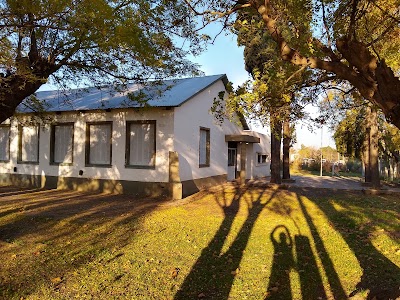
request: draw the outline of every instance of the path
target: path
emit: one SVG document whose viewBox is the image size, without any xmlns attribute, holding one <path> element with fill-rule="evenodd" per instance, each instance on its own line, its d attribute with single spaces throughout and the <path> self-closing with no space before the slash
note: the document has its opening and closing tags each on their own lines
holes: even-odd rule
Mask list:
<svg viewBox="0 0 400 300">
<path fill-rule="evenodd" d="M 292 176 L 291 178 L 296 180 L 292 183 L 288 183 L 289 186 L 298 187 L 305 187 L 318 188 L 340 190 L 357 190 L 364 191 L 368 193 L 372 193 L 376 192 L 381 193 L 400 193 L 400 188 L 391 187 L 383 185 L 381 190 L 377 191 L 367 186 L 362 185 L 360 178 L 352 177 L 346 177 L 314 176 Z"/>
</svg>

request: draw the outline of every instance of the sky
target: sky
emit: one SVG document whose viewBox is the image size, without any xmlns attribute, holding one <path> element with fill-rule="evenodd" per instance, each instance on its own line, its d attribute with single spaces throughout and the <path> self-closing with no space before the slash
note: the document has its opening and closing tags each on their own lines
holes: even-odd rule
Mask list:
<svg viewBox="0 0 400 300">
<path fill-rule="evenodd" d="M 203 52 L 200 56 L 188 58 L 202 66 L 200 68 L 206 75 L 227 74 L 228 80 L 232 82 L 235 88 L 249 78 L 248 74 L 245 70 L 244 66 L 243 51 L 243 47 L 237 47 L 236 38 L 233 34 L 226 35 L 222 34 L 216 38 L 214 44 L 208 46 L 207 50 Z M 322 130 L 322 142 L 321 139 L 321 128 L 315 128 L 313 132 L 309 131 L 306 124 L 299 122 L 296 126 L 296 130 L 297 142 L 294 146 L 294 148 L 300 148 L 301 144 L 308 146 L 313 146 L 317 148 L 328 146 L 335 148 L 335 144 L 332 138 L 332 134 L 326 126 Z M 313 107 L 308 107 L 307 110 L 312 116 L 318 116 L 317 109 Z M 258 128 L 254 128 L 254 130 L 269 134 L 268 128 Z M 213 31 L 218 32 L 218 28 L 211 28 L 209 34 Z"/>
<path fill-rule="evenodd" d="M 226 34 L 222 33 L 215 39 L 214 43 L 209 45 L 206 50 L 200 55 L 196 57 L 189 57 L 190 60 L 200 65 L 200 69 L 207 75 L 226 74 L 228 78 L 233 84 L 235 88 L 247 80 L 249 76 L 244 67 L 243 47 L 237 47 L 236 36 L 232 34 Z M 309 131 L 307 125 L 300 122 L 296 126 L 296 130 L 297 142 L 293 148 L 300 148 L 302 143 L 306 146 L 312 146 L 318 148 L 328 146 L 335 148 L 335 144 L 332 138 L 332 134 L 325 126 L 322 131 L 318 128 L 314 129 L 313 132 Z M 213 37 L 220 29 L 219 24 L 209 24 L 206 29 L 206 33 Z M 254 130 L 264 133 L 269 134 L 268 128 L 253 127 Z M 316 108 L 308 107 L 307 111 L 314 116 L 318 116 Z M 40 90 L 56 89 L 56 87 L 48 85 L 43 85 Z M 322 133 L 322 141 L 321 138 L 321 131 Z"/>
</svg>

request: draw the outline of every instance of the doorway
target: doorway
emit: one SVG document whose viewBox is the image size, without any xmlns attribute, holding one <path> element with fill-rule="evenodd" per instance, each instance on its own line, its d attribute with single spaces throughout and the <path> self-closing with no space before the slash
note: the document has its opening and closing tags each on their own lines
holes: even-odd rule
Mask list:
<svg viewBox="0 0 400 300">
<path fill-rule="evenodd" d="M 227 176 L 227 180 L 230 181 L 234 181 L 237 177 L 236 178 L 237 170 L 237 143 L 229 142 L 228 143 L 228 157 Z"/>
</svg>

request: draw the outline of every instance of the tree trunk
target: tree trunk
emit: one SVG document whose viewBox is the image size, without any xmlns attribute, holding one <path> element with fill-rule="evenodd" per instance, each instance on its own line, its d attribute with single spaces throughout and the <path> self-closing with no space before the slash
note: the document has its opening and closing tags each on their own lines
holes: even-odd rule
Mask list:
<svg viewBox="0 0 400 300">
<path fill-rule="evenodd" d="M 28 57 L 17 56 L 16 61 L 17 70 L 13 72 L 8 72 L 5 76 L 0 78 L 0 104 L 1 108 L 0 113 L 0 124 L 13 115 L 18 105 L 25 99 L 37 91 L 42 85 L 46 83 L 50 75 L 57 71 L 60 67 L 60 65 L 55 65 L 53 61 L 40 57 L 36 45 L 35 33 L 32 30 L 31 35 L 31 48 Z"/>
<path fill-rule="evenodd" d="M 21 79 L 16 79 L 11 86 L 4 87 L 0 85 L 0 103 L 1 107 L 0 114 L 0 123 L 4 122 L 4 121 L 13 116 L 18 105 L 27 97 L 31 95 L 37 91 L 44 82 L 40 80 L 32 81 L 34 82 L 25 81 Z"/>
<path fill-rule="evenodd" d="M 376 109 L 369 106 L 366 111 L 366 131 L 364 143 L 363 158 L 365 166 L 365 182 L 370 183 L 373 188 L 380 188 L 379 160 L 378 143 L 378 124 L 377 113 Z"/>
<path fill-rule="evenodd" d="M 270 128 L 271 126 L 271 177 L 270 182 L 280 184 L 281 182 L 281 165 L 280 158 L 281 150 L 282 127 L 282 123 L 279 119 L 275 118 L 271 115 Z"/>
<path fill-rule="evenodd" d="M 363 150 L 363 154 L 364 172 L 364 176 L 366 184 L 371 182 L 370 161 L 370 128 L 368 127 L 367 126 L 364 141 Z"/>
<path fill-rule="evenodd" d="M 370 136 L 370 159 L 369 157 L 370 163 L 371 183 L 373 188 L 380 188 L 380 184 L 379 163 L 379 153 L 378 148 L 379 150 L 378 141 L 378 125 L 377 110 L 374 108 L 372 108 L 370 114 L 370 132 L 369 130 Z"/>
<path fill-rule="evenodd" d="M 286 119 L 283 123 L 283 174 L 282 179 L 290 179 L 290 149 L 291 137 L 290 122 Z"/>
</svg>

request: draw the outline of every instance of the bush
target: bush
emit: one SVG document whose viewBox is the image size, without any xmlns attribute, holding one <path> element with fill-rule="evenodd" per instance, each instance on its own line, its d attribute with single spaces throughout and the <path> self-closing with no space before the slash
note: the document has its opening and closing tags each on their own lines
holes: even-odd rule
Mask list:
<svg viewBox="0 0 400 300">
<path fill-rule="evenodd" d="M 360 160 L 353 159 L 349 159 L 346 164 L 346 168 L 348 172 L 359 173 L 362 171 L 362 164 Z"/>
</svg>

